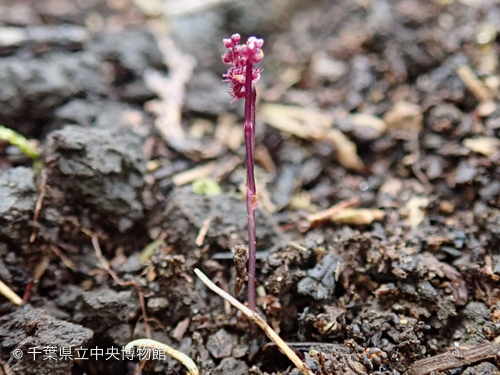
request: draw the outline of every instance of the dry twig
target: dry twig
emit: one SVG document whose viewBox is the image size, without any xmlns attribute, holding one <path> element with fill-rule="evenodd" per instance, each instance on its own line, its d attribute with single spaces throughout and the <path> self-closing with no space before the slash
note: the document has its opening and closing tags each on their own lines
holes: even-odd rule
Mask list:
<svg viewBox="0 0 500 375">
<path fill-rule="evenodd" d="M 259 314 L 251 310 L 242 304 L 230 295 L 218 287 L 208 279 L 208 277 L 202 273 L 199 269 L 195 269 L 194 271 L 198 277 L 202 280 L 205 285 L 225 300 L 227 301 L 237 308 L 251 320 L 261 328 L 266 334 L 285 354 L 302 373 L 306 375 L 315 375 L 309 368 L 295 353 L 265 321 Z"/>
<path fill-rule="evenodd" d="M 146 83 L 150 89 L 156 93 L 160 99 L 161 106 L 160 111 L 155 121 L 155 125 L 166 141 L 168 138 L 181 139 L 185 137 L 184 131 L 181 126 L 181 112 L 184 101 L 185 86 L 191 77 L 197 61 L 191 56 L 183 53 L 175 44 L 165 31 L 166 25 L 160 24 L 159 30 L 153 30 L 155 34 L 160 50 L 163 55 L 165 64 L 169 67 L 169 76 L 167 77 L 155 71 L 147 72 L 145 76 Z"/>
<path fill-rule="evenodd" d="M 176 174 L 172 179 L 173 183 L 177 186 L 181 186 L 206 177 L 210 176 L 210 174 L 216 170 L 217 164 L 214 162 L 209 162 L 209 163 L 199 166 L 193 168 Z"/>
<path fill-rule="evenodd" d="M 457 73 L 460 78 L 469 90 L 479 102 L 485 102 L 491 99 L 492 96 L 491 93 L 483 82 L 475 75 L 473 71 L 468 65 L 462 65 L 457 68 Z"/>
<path fill-rule="evenodd" d="M 489 342 L 491 343 L 482 344 L 467 350 L 462 350 L 458 348 L 452 351 L 427 358 L 417 361 L 410 366 L 408 371 L 408 375 L 424 375 L 441 372 L 451 369 L 471 364 L 479 361 L 498 356 L 500 353 L 500 346 L 495 342 Z"/>
<path fill-rule="evenodd" d="M 335 222 L 342 223 L 350 225 L 369 225 L 376 221 L 382 221 L 385 215 L 383 210 L 376 209 L 358 208 L 347 208 L 338 212 L 330 217 L 330 221 Z"/>
<path fill-rule="evenodd" d="M 207 233 L 209 229 L 213 218 L 212 217 L 208 217 L 203 223 L 195 240 L 195 244 L 198 246 L 202 246 L 205 239 Z"/>
<path fill-rule="evenodd" d="M 360 202 L 359 198 L 355 197 L 338 203 L 335 205 L 327 209 L 317 213 L 309 215 L 306 219 L 309 221 L 311 226 L 324 222 L 330 219 L 334 215 L 340 211 L 347 208 L 354 208 L 359 206 Z"/>
</svg>

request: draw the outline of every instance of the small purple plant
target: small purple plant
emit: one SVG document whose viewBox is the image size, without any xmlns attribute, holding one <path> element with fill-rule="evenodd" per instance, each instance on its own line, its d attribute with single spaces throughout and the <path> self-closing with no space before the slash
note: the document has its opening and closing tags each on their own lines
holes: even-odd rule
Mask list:
<svg viewBox="0 0 500 375">
<path fill-rule="evenodd" d="M 239 34 L 233 34 L 230 39 L 224 39 L 223 43 L 228 50 L 222 55 L 222 61 L 226 64 L 231 65 L 227 73 L 223 75 L 224 81 L 229 83 L 230 89 L 230 93 L 233 98 L 231 104 L 241 98 L 245 98 L 245 120 L 244 124 L 246 152 L 246 167 L 247 171 L 246 192 L 247 211 L 249 246 L 248 263 L 248 304 L 250 309 L 255 311 L 256 307 L 255 288 L 256 246 L 256 233 L 255 214 L 258 204 L 258 199 L 255 182 L 254 171 L 255 125 L 255 110 L 256 92 L 254 84 L 259 80 L 261 70 L 253 65 L 262 61 L 264 55 L 261 49 L 264 43 L 263 39 L 252 37 L 248 38 L 247 43 L 243 45 L 239 44 L 241 38 Z"/>
</svg>

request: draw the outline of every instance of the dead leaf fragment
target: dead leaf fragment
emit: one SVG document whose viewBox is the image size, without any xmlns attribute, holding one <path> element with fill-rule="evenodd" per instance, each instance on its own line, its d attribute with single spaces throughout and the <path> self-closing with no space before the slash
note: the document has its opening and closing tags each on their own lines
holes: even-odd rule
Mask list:
<svg viewBox="0 0 500 375">
<path fill-rule="evenodd" d="M 181 186 L 192 182 L 198 179 L 206 178 L 215 170 L 217 166 L 215 162 L 209 162 L 209 163 L 199 166 L 193 168 L 179 173 L 173 176 L 172 180 L 176 186 Z"/>
<path fill-rule="evenodd" d="M 424 220 L 425 216 L 425 210 L 429 203 L 429 197 L 414 196 L 407 202 L 406 207 L 408 212 L 408 216 L 407 220 L 411 228 L 415 228 Z"/>
<path fill-rule="evenodd" d="M 478 137 L 472 138 L 464 139 L 462 143 L 466 147 L 472 151 L 486 156 L 491 156 L 499 150 L 500 146 L 500 139 L 491 137 Z"/>
<path fill-rule="evenodd" d="M 339 163 L 346 168 L 352 170 L 359 172 L 363 171 L 364 165 L 361 159 L 357 153 L 357 148 L 355 144 L 341 132 L 335 129 L 330 129 L 326 134 L 326 138 L 332 141 L 336 148 L 336 156 Z"/>
<path fill-rule="evenodd" d="M 278 125 L 295 120 L 302 129 L 298 132 L 311 137 L 311 131 L 307 129 L 323 129 L 330 128 L 333 124 L 333 117 L 315 110 L 303 108 L 297 106 L 293 106 L 270 103 L 265 103 L 259 107 L 259 114 L 263 116 L 264 121 L 271 121 L 270 125 L 274 126 L 283 131 L 289 132 L 286 127 L 282 128 Z M 277 121 L 281 118 L 283 122 Z"/>
<path fill-rule="evenodd" d="M 387 207 L 385 208 L 394 207 L 399 207 L 399 204 L 397 202 L 397 198 L 403 188 L 403 184 L 402 180 L 394 178 L 389 177 L 379 188 L 377 201 L 378 207 Z"/>
<path fill-rule="evenodd" d="M 389 129 L 400 130 L 417 133 L 421 131 L 423 124 L 423 117 L 421 109 L 419 106 L 405 101 L 399 101 L 394 104 L 394 106 L 385 114 L 383 119 Z"/>
<path fill-rule="evenodd" d="M 303 209 L 307 209 L 311 204 L 311 196 L 310 192 L 306 191 L 300 191 L 291 196 L 290 205 L 289 203 L 290 208 L 296 210 Z"/>
<path fill-rule="evenodd" d="M 338 222 L 346 224 L 357 225 L 369 225 L 376 221 L 382 221 L 384 217 L 384 211 L 377 209 L 367 209 L 361 208 L 357 209 L 353 208 L 347 208 L 349 209 L 344 209 L 338 212 L 329 219 L 334 222 Z"/>
<path fill-rule="evenodd" d="M 360 205 L 360 198 L 351 198 L 351 199 L 340 202 L 326 210 L 309 215 L 307 219 L 311 225 L 315 225 L 326 221 L 339 212 L 346 209 L 350 208 L 354 208 Z"/>
<path fill-rule="evenodd" d="M 333 123 L 333 118 L 326 114 L 304 108 L 267 103 L 260 107 L 260 115 L 263 121 L 279 130 L 296 136 L 304 139 L 313 140 L 328 140 L 335 146 L 337 159 L 341 165 L 348 169 L 360 172 L 364 170 L 364 165 L 361 159 L 358 155 L 356 145 L 340 131 L 337 129 L 332 129 Z"/>
<path fill-rule="evenodd" d="M 171 335 L 177 342 L 181 342 L 181 341 L 189 327 L 190 321 L 190 317 L 188 317 L 183 320 L 179 322 L 174 330 L 171 334 Z"/>
<path fill-rule="evenodd" d="M 489 100 L 484 102 L 479 103 L 477 107 L 476 106 L 476 111 L 477 115 L 483 117 L 487 117 L 491 115 L 497 108 L 496 104 L 493 100 Z"/>
<path fill-rule="evenodd" d="M 145 14 L 149 16 L 155 17 L 159 16 L 163 13 L 163 9 L 164 5 L 163 5 L 161 0 L 134 0 L 134 4 Z"/>
<path fill-rule="evenodd" d="M 354 125 L 363 128 L 368 128 L 372 131 L 379 135 L 379 136 L 383 134 L 387 128 L 387 124 L 381 119 L 375 116 L 367 114 L 354 114 L 349 117 L 349 121 Z"/>
</svg>

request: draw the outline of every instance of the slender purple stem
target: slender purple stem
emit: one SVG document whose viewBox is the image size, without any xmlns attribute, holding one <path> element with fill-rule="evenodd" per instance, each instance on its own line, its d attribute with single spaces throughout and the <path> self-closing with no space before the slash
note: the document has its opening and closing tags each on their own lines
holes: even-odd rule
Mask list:
<svg viewBox="0 0 500 375">
<path fill-rule="evenodd" d="M 246 157 L 246 167 L 247 171 L 246 192 L 249 248 L 248 273 L 248 304 L 250 309 L 254 311 L 256 310 L 255 284 L 256 272 L 256 233 L 255 212 L 257 207 L 258 201 L 254 173 L 254 161 L 255 117 L 255 104 L 256 94 L 255 89 L 252 83 L 252 71 L 253 63 L 247 63 L 245 86 L 245 121 L 244 125 L 245 135 Z"/>
<path fill-rule="evenodd" d="M 265 40 L 254 37 L 249 37 L 246 44 L 240 45 L 240 34 L 233 34 L 230 39 L 224 39 L 223 43 L 228 50 L 222 55 L 222 61 L 231 66 L 223 76 L 230 87 L 230 93 L 233 98 L 231 102 L 245 98 L 245 120 L 244 124 L 246 155 L 247 178 L 246 183 L 246 194 L 249 249 L 248 272 L 248 305 L 251 310 L 256 311 L 256 298 L 255 294 L 256 276 L 256 229 L 255 212 L 258 205 L 258 200 L 254 174 L 255 124 L 255 110 L 256 92 L 253 84 L 259 80 L 261 71 L 258 67 L 254 68 L 254 64 L 258 63 L 265 57 L 261 49 Z"/>
</svg>

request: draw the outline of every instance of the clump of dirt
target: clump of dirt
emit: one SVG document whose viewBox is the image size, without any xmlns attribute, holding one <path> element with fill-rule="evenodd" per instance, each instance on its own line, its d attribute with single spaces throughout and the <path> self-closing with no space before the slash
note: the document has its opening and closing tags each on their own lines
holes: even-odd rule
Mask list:
<svg viewBox="0 0 500 375">
<path fill-rule="evenodd" d="M 94 330 L 94 332 L 102 334 L 104 330 L 108 330 L 121 323 L 133 321 L 137 317 L 140 308 L 139 303 L 133 291 L 125 291 L 117 292 L 111 289 L 104 288 L 88 292 L 84 292 L 80 301 L 75 302 L 73 319 L 77 322 Z"/>
<path fill-rule="evenodd" d="M 70 373 L 75 361 L 75 349 L 85 349 L 92 338 L 93 334 L 92 330 L 79 325 L 56 319 L 40 309 L 35 309 L 29 306 L 24 306 L 14 312 L 0 317 L 0 343 L 2 364 L 6 363 L 12 373 L 52 375 L 65 375 Z M 67 354 L 64 360 L 53 360 L 59 357 L 61 352 Z M 19 356 L 11 356 L 12 351 L 23 354 Z M 48 352 L 46 348 L 51 348 Z"/>
<path fill-rule="evenodd" d="M 30 226 L 36 201 L 36 190 L 33 170 L 25 167 L 17 167 L 0 172 L 0 240 L 18 242 L 29 237 L 30 230 Z"/>
<path fill-rule="evenodd" d="M 19 60 L 16 56 L 0 59 L 0 80 L 4 83 L 0 91 L 0 123 L 7 125 L 16 130 L 21 128 L 20 124 L 47 120 L 55 108 L 72 98 L 82 96 L 104 94 L 106 89 L 103 78 L 98 68 L 98 62 L 92 55 L 78 54 L 62 54 L 57 53 L 37 58 Z M 32 124 L 31 132 L 40 131 Z"/>
<path fill-rule="evenodd" d="M 69 124 L 85 127 L 110 128 L 118 127 L 121 125 L 126 125 L 127 114 L 139 111 L 134 106 L 118 101 L 98 98 L 96 99 L 74 99 L 56 109 L 54 113 L 54 119 L 51 126 L 60 129 Z"/>
<path fill-rule="evenodd" d="M 119 33 L 104 33 L 96 37 L 89 49 L 89 54 L 95 54 L 102 61 L 108 62 L 112 68 L 112 72 L 113 96 L 115 95 L 122 101 L 137 104 L 141 104 L 153 98 L 154 94 L 146 85 L 144 79 L 145 72 L 152 69 L 159 70 L 164 70 L 165 66 L 163 61 L 163 57 L 152 34 L 144 29 L 138 29 L 134 30 L 125 30 Z"/>
<path fill-rule="evenodd" d="M 247 233 L 246 209 L 241 200 L 228 194 L 222 194 L 214 196 L 202 196 L 193 192 L 191 188 L 178 188 L 173 191 L 164 214 L 164 226 L 169 235 L 170 241 L 179 243 L 181 245 L 178 250 L 188 252 L 197 247 L 195 240 L 204 226 L 205 228 L 204 243 L 211 245 L 214 250 L 228 251 L 238 244 L 244 244 Z M 272 219 L 259 212 L 256 218 L 257 234 L 259 238 L 259 247 L 268 248 L 277 243 L 275 225 Z"/>
<path fill-rule="evenodd" d="M 64 193 L 64 200 L 57 203 L 64 205 L 79 203 L 91 210 L 91 214 L 99 215 L 107 220 L 110 225 L 114 225 L 121 231 L 128 229 L 143 215 L 143 205 L 141 199 L 141 189 L 144 185 L 143 175 L 145 168 L 141 145 L 141 138 L 129 129 L 116 126 L 112 128 L 88 128 L 72 125 L 66 125 L 63 129 L 54 131 L 48 135 L 48 141 L 46 151 L 46 163 L 50 166 L 49 177 L 52 181 L 56 180 L 60 181 L 57 185 Z"/>
</svg>

